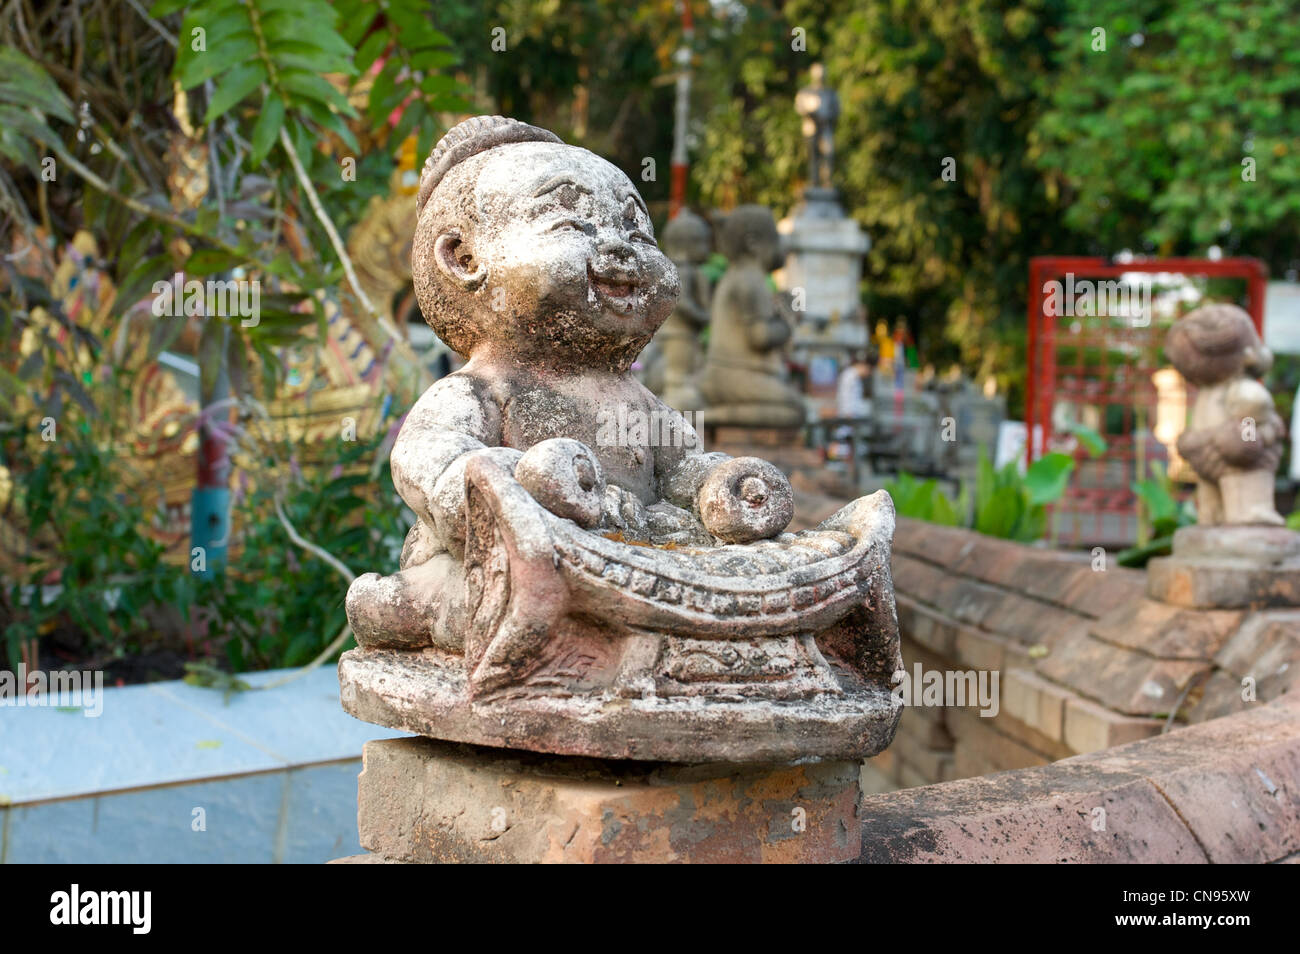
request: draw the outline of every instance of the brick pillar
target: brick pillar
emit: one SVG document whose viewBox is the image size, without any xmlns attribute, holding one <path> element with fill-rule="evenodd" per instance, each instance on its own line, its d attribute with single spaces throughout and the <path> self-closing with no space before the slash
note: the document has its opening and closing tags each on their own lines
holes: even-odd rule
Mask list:
<svg viewBox="0 0 1300 954">
<path fill-rule="evenodd" d="M 838 862 L 856 859 L 861 851 L 858 762 L 828 761 L 794 765 L 672 764 L 589 759 L 477 747 L 419 737 L 367 742 L 359 784 L 358 817 L 361 844 L 373 854 L 340 861 L 414 863 L 463 862 L 695 863 Z"/>
</svg>

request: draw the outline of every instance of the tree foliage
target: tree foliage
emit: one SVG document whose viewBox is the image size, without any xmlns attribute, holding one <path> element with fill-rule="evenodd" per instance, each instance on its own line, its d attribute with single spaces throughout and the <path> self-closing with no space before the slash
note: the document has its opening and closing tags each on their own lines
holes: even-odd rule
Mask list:
<svg viewBox="0 0 1300 954">
<path fill-rule="evenodd" d="M 1074 7 L 1056 37 L 1058 74 L 1053 82 L 1041 84 L 1047 107 L 1035 128 L 1038 164 L 1061 183 L 1067 198 L 1066 223 L 1082 232 L 1099 236 L 1112 248 L 1128 247 L 1162 254 L 1204 254 L 1209 245 L 1267 260 L 1276 273 L 1300 268 L 1300 16 L 1292 0 L 1206 0 L 1194 4 L 1167 0 L 1104 0 Z"/>
</svg>

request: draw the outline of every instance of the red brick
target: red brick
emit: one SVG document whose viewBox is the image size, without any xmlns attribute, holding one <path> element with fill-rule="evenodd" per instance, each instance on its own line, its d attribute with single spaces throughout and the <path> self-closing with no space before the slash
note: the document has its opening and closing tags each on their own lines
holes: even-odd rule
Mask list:
<svg viewBox="0 0 1300 954">
<path fill-rule="evenodd" d="M 1096 638 L 1131 649 L 1138 649 L 1152 656 L 1166 658 L 1203 660 L 1212 658 L 1240 625 L 1244 615 L 1241 610 L 1192 610 L 1144 598 L 1126 603 L 1103 615 L 1092 625 L 1091 632 Z"/>
<path fill-rule="evenodd" d="M 955 752 L 959 753 L 968 748 L 973 750 L 994 767 L 994 771 L 1004 771 L 1048 764 L 1052 759 L 1003 733 L 994 726 L 994 718 L 980 716 L 976 710 L 966 709 L 949 709 L 949 722 L 955 741 Z"/>
<path fill-rule="evenodd" d="M 1146 591 L 1146 582 L 1143 572 L 1112 566 L 1104 571 L 1092 572 L 1087 576 L 1079 576 L 1074 586 L 1064 594 L 1063 602 L 1067 609 L 1096 618 L 1124 604 L 1141 599 Z"/>
<path fill-rule="evenodd" d="M 958 630 L 955 646 L 956 661 L 964 667 L 976 670 L 999 671 L 1003 669 L 1005 657 L 1005 645 L 1004 641 L 987 633 L 983 633 L 965 625 Z"/>
<path fill-rule="evenodd" d="M 1120 713 L 1137 716 L 1166 715 L 1173 710 L 1189 683 L 1209 671 L 1209 664 L 1195 661 L 1158 659 L 1096 639 L 1077 629 L 1055 646 L 1036 668 L 1039 675 Z"/>
<path fill-rule="evenodd" d="M 1003 712 L 1019 720 L 1031 729 L 1055 743 L 1062 742 L 1064 735 L 1064 713 L 1066 701 L 1072 695 L 1059 686 L 1028 671 L 1014 669 L 1005 673 L 1002 683 Z"/>
<path fill-rule="evenodd" d="M 1131 717 L 1119 714 L 1087 700 L 1072 697 L 1066 704 L 1064 722 L 1064 742 L 1074 752 L 1081 754 L 1095 752 L 1159 734 L 1165 725 L 1162 720 Z"/>
</svg>

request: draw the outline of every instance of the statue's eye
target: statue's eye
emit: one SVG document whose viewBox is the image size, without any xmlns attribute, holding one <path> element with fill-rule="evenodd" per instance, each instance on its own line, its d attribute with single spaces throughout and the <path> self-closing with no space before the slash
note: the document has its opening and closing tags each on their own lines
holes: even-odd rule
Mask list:
<svg viewBox="0 0 1300 954">
<path fill-rule="evenodd" d="M 547 229 L 548 232 L 568 230 L 573 230 L 583 232 L 587 231 L 587 226 L 583 223 L 573 219 L 566 219 L 555 222 Z"/>
<path fill-rule="evenodd" d="M 645 243 L 653 245 L 656 244 L 654 238 L 647 233 L 639 229 L 634 228 L 631 232 L 629 236 L 632 241 Z"/>
</svg>

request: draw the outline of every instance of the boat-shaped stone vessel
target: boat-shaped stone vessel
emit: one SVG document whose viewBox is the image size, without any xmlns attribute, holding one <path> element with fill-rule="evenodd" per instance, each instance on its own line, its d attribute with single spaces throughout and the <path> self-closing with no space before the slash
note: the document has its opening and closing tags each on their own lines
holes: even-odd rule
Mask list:
<svg viewBox="0 0 1300 954">
<path fill-rule="evenodd" d="M 440 650 L 353 649 L 339 663 L 344 708 L 358 718 L 432 737 L 483 745 L 587 756 L 672 761 L 777 761 L 807 757 L 863 759 L 887 747 L 901 713 L 901 703 L 890 691 L 890 678 L 901 666 L 889 560 L 894 521 L 893 503 L 884 491 L 856 500 L 814 529 L 745 544 L 690 546 L 632 544 L 600 530 L 588 530 L 547 510 L 503 466 L 484 456 L 467 465 L 467 525 L 463 583 L 466 626 L 463 654 Z"/>
</svg>

